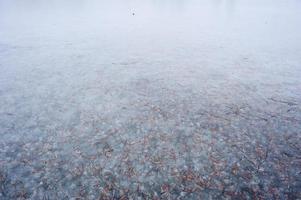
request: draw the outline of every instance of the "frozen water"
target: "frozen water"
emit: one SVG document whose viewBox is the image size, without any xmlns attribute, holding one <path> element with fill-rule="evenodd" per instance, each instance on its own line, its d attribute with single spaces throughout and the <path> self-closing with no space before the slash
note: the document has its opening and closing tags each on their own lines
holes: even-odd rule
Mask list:
<svg viewBox="0 0 301 200">
<path fill-rule="evenodd" d="M 208 199 L 235 198 L 294 199 L 300 197 L 301 179 L 301 31 L 301 1 L 297 0 L 133 0 L 89 1 L 79 0 L 0 0 L 0 199 L 68 199 L 72 198 L 95 199 L 157 199 Z"/>
</svg>

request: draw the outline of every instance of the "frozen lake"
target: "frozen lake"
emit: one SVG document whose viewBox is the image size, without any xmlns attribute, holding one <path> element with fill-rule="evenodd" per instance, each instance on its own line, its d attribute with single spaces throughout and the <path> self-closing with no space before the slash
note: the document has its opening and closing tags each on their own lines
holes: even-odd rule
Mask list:
<svg viewBox="0 0 301 200">
<path fill-rule="evenodd" d="M 0 199 L 159 199 L 257 199 L 297 199 L 301 194 L 301 0 L 99 0 L 0 0 Z"/>
</svg>

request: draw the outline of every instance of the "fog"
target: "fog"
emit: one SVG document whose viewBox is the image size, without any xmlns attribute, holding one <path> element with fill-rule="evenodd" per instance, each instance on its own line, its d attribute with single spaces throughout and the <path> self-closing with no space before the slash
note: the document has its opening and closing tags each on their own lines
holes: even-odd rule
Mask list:
<svg viewBox="0 0 301 200">
<path fill-rule="evenodd" d="M 33 199 L 68 199 L 73 198 L 96 199 L 151 198 L 174 199 L 273 198 L 292 199 L 300 195 L 301 83 L 301 1 L 295 0 L 86 0 L 0 0 L 0 199 L 28 198 Z"/>
</svg>

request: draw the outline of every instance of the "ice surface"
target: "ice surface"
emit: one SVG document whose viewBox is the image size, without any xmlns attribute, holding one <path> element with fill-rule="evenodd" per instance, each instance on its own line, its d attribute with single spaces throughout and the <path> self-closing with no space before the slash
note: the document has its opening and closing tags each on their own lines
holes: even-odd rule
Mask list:
<svg viewBox="0 0 301 200">
<path fill-rule="evenodd" d="M 301 0 L 133 0 L 89 1 L 79 0 L 0 0 L 0 199 L 69 199 L 73 198 L 92 199 L 201 199 L 254 198 L 273 199 L 294 199 L 300 197 L 301 179 L 301 14 Z"/>
</svg>

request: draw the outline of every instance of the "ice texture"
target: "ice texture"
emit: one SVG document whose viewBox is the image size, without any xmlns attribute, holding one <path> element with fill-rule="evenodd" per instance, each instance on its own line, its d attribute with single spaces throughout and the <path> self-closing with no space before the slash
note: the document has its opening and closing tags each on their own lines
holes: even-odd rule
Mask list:
<svg viewBox="0 0 301 200">
<path fill-rule="evenodd" d="M 297 0 L 106 0 L 21 0 L 0 0 L 0 199 L 210 199 L 298 199 L 301 195 L 301 1 Z"/>
</svg>

